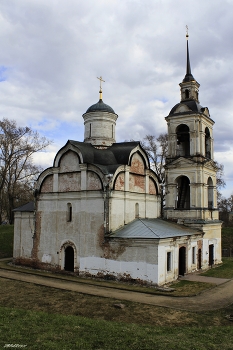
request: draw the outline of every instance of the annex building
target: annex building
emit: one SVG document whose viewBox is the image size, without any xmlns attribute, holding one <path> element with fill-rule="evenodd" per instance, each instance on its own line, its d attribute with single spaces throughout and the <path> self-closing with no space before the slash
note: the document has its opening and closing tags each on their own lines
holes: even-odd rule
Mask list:
<svg viewBox="0 0 233 350">
<path fill-rule="evenodd" d="M 101 87 L 99 101 L 87 109 L 83 115 L 84 123 L 84 142 L 69 140 L 58 152 L 51 167 L 41 173 L 36 183 L 35 202 L 15 209 L 14 244 L 14 263 L 49 269 L 65 270 L 88 276 L 108 276 L 130 280 L 139 280 L 160 285 L 170 282 L 187 273 L 200 269 L 205 269 L 221 262 L 221 223 L 218 218 L 216 184 L 216 168 L 213 158 L 213 121 L 210 116 L 208 108 L 201 106 L 199 102 L 199 84 L 194 78 L 191 72 L 187 40 L 187 64 L 186 75 L 180 84 L 181 96 L 180 102 L 172 108 L 166 119 L 168 127 L 168 152 L 165 165 L 166 175 L 166 203 L 164 211 L 165 215 L 161 219 L 161 209 L 160 184 L 149 162 L 147 155 L 140 142 L 125 142 L 117 143 L 115 139 L 115 129 L 118 116 L 111 107 L 103 102 Z"/>
</svg>

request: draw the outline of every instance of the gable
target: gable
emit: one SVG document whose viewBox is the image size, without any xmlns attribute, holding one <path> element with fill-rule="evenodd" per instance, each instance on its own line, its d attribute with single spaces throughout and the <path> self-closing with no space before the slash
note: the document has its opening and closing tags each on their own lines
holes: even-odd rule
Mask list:
<svg viewBox="0 0 233 350">
<path fill-rule="evenodd" d="M 138 153 L 134 153 L 131 159 L 131 163 L 130 172 L 137 174 L 141 174 L 144 175 L 145 169 L 145 168 L 144 160 L 141 155 L 137 152 Z"/>
<path fill-rule="evenodd" d="M 67 172 L 76 171 L 80 170 L 79 165 L 79 159 L 78 155 L 74 152 L 70 150 L 69 150 L 61 157 L 59 165 L 60 167 L 60 172 Z"/>
</svg>

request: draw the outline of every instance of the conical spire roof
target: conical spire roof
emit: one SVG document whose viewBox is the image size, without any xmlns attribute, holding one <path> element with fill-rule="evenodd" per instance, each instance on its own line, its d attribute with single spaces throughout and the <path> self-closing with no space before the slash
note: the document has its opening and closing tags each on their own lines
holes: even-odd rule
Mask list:
<svg viewBox="0 0 233 350">
<path fill-rule="evenodd" d="M 186 70 L 186 74 L 183 80 L 183 82 L 186 82 L 195 81 L 195 79 L 192 74 L 191 72 L 191 68 L 189 56 L 189 52 L 188 39 L 188 34 L 186 35 L 187 41 L 187 59 Z"/>
</svg>

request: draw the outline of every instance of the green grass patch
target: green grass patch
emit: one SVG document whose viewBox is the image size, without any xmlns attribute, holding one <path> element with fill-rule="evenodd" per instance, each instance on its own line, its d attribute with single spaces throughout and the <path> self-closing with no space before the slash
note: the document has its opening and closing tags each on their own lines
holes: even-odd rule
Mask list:
<svg viewBox="0 0 233 350">
<path fill-rule="evenodd" d="M 223 227 L 222 230 L 222 248 L 225 249 L 233 248 L 233 227 Z"/>
<path fill-rule="evenodd" d="M 189 349 L 196 350 L 219 350 L 228 350 L 232 349 L 233 334 L 233 327 L 228 326 L 222 327 L 211 326 L 203 328 L 197 327 L 158 327 L 146 325 L 146 319 L 144 325 L 128 324 L 124 324 L 117 322 L 107 322 L 103 320 L 93 320 L 77 316 L 68 316 L 38 312 L 7 308 L 0 308 L 1 317 L 0 324 L 1 328 L 0 343 L 2 348 L 8 344 L 26 345 L 26 349 L 49 349 L 64 350 L 68 349 L 95 350 L 149 350 L 153 349 L 160 350 L 174 349 L 185 350 Z"/>
<path fill-rule="evenodd" d="M 230 279 L 233 278 L 233 257 L 229 258 L 222 258 L 223 263 L 221 265 L 214 267 L 211 269 L 203 273 L 200 274 L 203 276 L 214 277 Z"/>
<path fill-rule="evenodd" d="M 208 283 L 197 282 L 185 280 L 182 280 L 175 282 L 168 286 L 175 289 L 176 290 L 169 295 L 174 296 L 191 296 L 196 295 L 203 291 L 207 289 L 213 288 L 215 285 L 216 284 Z"/>
<path fill-rule="evenodd" d="M 0 259 L 3 258 L 13 257 L 13 244 L 14 226 L 12 225 L 0 225 Z"/>
</svg>

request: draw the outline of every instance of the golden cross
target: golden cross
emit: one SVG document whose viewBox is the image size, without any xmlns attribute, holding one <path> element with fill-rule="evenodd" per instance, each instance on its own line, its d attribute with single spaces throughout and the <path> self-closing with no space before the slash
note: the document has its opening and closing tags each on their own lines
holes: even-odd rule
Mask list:
<svg viewBox="0 0 233 350">
<path fill-rule="evenodd" d="M 101 82 L 105 82 L 102 78 L 101 76 L 96 78 L 100 80 L 100 91 L 102 91 L 102 89 Z"/>
</svg>

